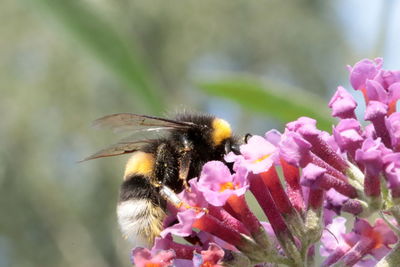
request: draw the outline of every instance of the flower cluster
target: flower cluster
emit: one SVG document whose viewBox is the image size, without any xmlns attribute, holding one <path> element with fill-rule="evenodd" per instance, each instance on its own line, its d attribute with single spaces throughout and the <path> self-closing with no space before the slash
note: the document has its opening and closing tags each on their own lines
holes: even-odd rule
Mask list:
<svg viewBox="0 0 400 267">
<path fill-rule="evenodd" d="M 332 134 L 318 129 L 314 119 L 303 117 L 287 124 L 283 133 L 273 130 L 262 136 L 253 136 L 240 149 L 240 155 L 229 154 L 224 158 L 231 168 L 221 161 L 212 161 L 205 164 L 198 179 L 190 179 L 190 191 L 186 190 L 178 195 L 184 205 L 169 207 L 170 215 L 166 220 L 164 229 L 152 248 L 135 248 L 132 253 L 132 261 L 137 267 L 164 266 L 275 266 L 279 264 L 290 266 L 312 266 L 317 251 L 325 258 L 321 266 L 400 266 L 400 245 L 393 245 L 398 241 L 400 214 L 400 112 L 396 112 L 396 103 L 400 96 L 400 71 L 390 71 L 382 69 L 383 59 L 369 60 L 365 59 L 349 68 L 351 86 L 362 93 L 367 104 L 363 122 L 357 117 L 355 111 L 357 103 L 344 87 L 339 87 L 329 103 L 332 113 L 339 121 L 333 128 Z M 253 195 L 267 220 L 263 221 L 255 216 L 245 195 Z M 180 237 L 186 242 L 178 242 L 176 237 Z M 346 218 L 340 215 L 351 214 Z"/>
</svg>

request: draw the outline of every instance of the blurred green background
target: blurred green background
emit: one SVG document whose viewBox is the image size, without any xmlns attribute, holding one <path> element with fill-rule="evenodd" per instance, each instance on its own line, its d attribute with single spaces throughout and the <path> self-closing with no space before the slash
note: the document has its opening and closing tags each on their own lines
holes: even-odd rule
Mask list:
<svg viewBox="0 0 400 267">
<path fill-rule="evenodd" d="M 398 67 L 399 23 L 399 1 L 332 1 L 304 0 L 298 1 L 212 0 L 146 0 L 2 0 L 0 4 L 0 207 L 0 266 L 129 266 L 129 245 L 121 238 L 116 221 L 115 207 L 126 156 L 104 159 L 78 164 L 79 160 L 100 148 L 116 141 L 119 137 L 107 132 L 99 132 L 89 127 L 92 120 L 109 113 L 128 112 L 155 115 L 165 115 L 184 109 L 213 113 L 230 121 L 238 134 L 249 132 L 261 134 L 271 128 L 282 129 L 284 123 L 303 115 L 319 118 L 319 127 L 329 130 L 331 126 L 326 102 L 339 84 L 347 85 L 347 71 L 345 66 L 365 57 L 387 56 L 387 63 Z"/>
</svg>

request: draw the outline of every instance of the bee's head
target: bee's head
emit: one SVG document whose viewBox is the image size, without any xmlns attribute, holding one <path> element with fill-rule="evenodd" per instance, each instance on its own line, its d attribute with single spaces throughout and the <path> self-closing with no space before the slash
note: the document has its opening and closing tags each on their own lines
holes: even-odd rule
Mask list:
<svg viewBox="0 0 400 267">
<path fill-rule="evenodd" d="M 225 154 L 228 154 L 229 152 L 233 152 L 234 154 L 239 155 L 240 153 L 240 142 L 238 142 L 236 138 L 230 138 L 225 141 L 225 147 L 224 145 L 225 150 Z"/>
</svg>

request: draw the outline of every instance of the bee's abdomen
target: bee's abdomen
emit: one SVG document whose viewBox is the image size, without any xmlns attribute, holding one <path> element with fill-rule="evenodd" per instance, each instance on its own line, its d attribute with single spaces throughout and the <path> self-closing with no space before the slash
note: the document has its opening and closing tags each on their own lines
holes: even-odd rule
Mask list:
<svg viewBox="0 0 400 267">
<path fill-rule="evenodd" d="M 152 175 L 154 168 L 155 161 L 153 153 L 148 153 L 141 151 L 137 151 L 132 154 L 126 165 L 124 176 L 124 180 L 128 180 L 131 176 L 136 175 L 140 175 L 144 176 L 149 177 Z"/>
<path fill-rule="evenodd" d="M 165 216 L 164 208 L 165 202 L 159 195 L 155 188 L 149 182 L 149 178 L 142 175 L 134 175 L 122 183 L 120 194 L 120 200 L 117 207 L 117 213 L 119 225 L 124 236 L 136 246 L 150 247 L 156 236 L 158 236 L 162 228 L 162 222 Z"/>
</svg>

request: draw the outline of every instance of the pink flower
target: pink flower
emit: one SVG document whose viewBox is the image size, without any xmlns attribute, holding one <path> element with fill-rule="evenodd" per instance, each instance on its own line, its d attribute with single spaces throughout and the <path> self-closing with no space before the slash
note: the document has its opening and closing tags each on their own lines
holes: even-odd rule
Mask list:
<svg viewBox="0 0 400 267">
<path fill-rule="evenodd" d="M 192 209 L 189 209 L 182 211 L 177 214 L 178 223 L 175 224 L 169 227 L 164 229 L 160 234 L 162 237 L 168 236 L 166 235 L 171 234 L 178 236 L 183 236 L 181 237 L 189 236 L 192 234 L 193 230 L 192 231 L 193 224 L 195 221 L 204 215 L 204 212 L 200 212 L 198 213 Z"/>
<path fill-rule="evenodd" d="M 372 122 L 378 118 L 383 117 L 387 114 L 388 107 L 387 106 L 387 105 L 381 102 L 377 101 L 370 101 L 367 106 L 367 107 L 364 120 L 365 119 L 367 121 L 371 121 Z"/>
<path fill-rule="evenodd" d="M 377 58 L 373 61 L 368 59 L 364 59 L 358 62 L 352 67 L 348 66 L 350 73 L 350 82 L 354 89 L 356 90 L 360 90 L 365 88 L 366 81 L 369 80 L 373 79 L 378 75 L 383 63 L 383 61 L 381 58 Z"/>
<path fill-rule="evenodd" d="M 388 101 L 389 106 L 394 105 L 394 107 L 396 103 L 400 98 L 400 80 L 395 83 L 391 84 L 388 89 L 389 92 Z M 400 73 L 399 71 L 398 73 Z"/>
<path fill-rule="evenodd" d="M 370 249 L 366 252 L 372 255 L 378 260 L 385 256 L 390 250 L 389 245 L 396 243 L 397 239 L 396 235 L 393 232 L 388 226 L 382 219 L 377 219 L 374 226 L 371 226 L 366 220 L 362 219 L 357 219 L 354 228 L 354 232 L 362 237 L 366 241 L 371 242 Z"/>
<path fill-rule="evenodd" d="M 228 243 L 221 239 L 207 232 L 203 231 L 199 231 L 197 235 L 203 245 L 203 250 L 209 247 L 210 244 L 214 243 L 223 248 L 231 250 L 236 250 L 236 249 L 232 244 Z"/>
<path fill-rule="evenodd" d="M 388 110 L 388 106 L 385 104 L 381 102 L 375 101 L 370 101 L 367 106 L 364 120 L 371 121 L 373 125 L 375 130 L 376 136 L 381 138 L 383 143 L 388 147 L 390 147 L 391 142 L 390 141 L 390 137 L 389 132 L 385 124 L 385 118 L 387 114 Z"/>
<path fill-rule="evenodd" d="M 379 138 L 374 140 L 368 137 L 363 143 L 361 148 L 356 151 L 356 158 L 357 162 L 361 163 L 366 166 L 367 171 L 372 175 L 376 176 L 382 171 L 383 165 L 382 158 L 386 151 L 384 146 Z"/>
<path fill-rule="evenodd" d="M 328 256 L 325 260 L 323 266 L 329 266 L 339 260 L 344 263 L 345 266 L 352 266 L 358 262 L 362 261 L 364 256 L 371 254 L 378 260 L 384 257 L 390 250 L 389 244 L 394 244 L 398 239 L 382 219 L 377 219 L 375 225 L 371 226 L 365 219 L 357 219 L 352 232 L 345 234 L 346 227 L 345 226 L 346 219 L 341 217 L 333 219 L 332 224 L 328 225 L 321 239 L 323 246 L 320 251 L 322 256 Z M 365 266 L 360 264 L 359 266 Z"/>
<path fill-rule="evenodd" d="M 307 117 L 301 117 L 296 120 L 288 123 L 287 122 L 286 127 L 288 130 L 297 132 L 299 129 L 304 127 L 305 126 L 310 126 L 315 128 L 317 123 L 318 122 L 314 119 Z"/>
<path fill-rule="evenodd" d="M 172 263 L 175 257 L 175 252 L 172 250 L 165 250 L 151 251 L 146 248 L 142 248 L 138 247 L 133 250 L 132 253 L 133 262 L 136 267 L 165 267 L 172 266 Z"/>
<path fill-rule="evenodd" d="M 373 266 L 389 252 L 397 237 L 383 220 L 379 219 L 372 225 L 363 217 L 371 218 L 385 208 L 385 215 L 399 219 L 391 208 L 400 201 L 400 112 L 396 112 L 396 103 L 400 96 L 400 71 L 382 70 L 383 60 L 378 58 L 374 60 L 365 59 L 350 67 L 350 81 L 353 87 L 363 93 L 366 104 L 365 121 L 358 120 L 354 113 L 357 104 L 347 90 L 339 86 L 329 103 L 333 116 L 341 118 L 331 134 L 318 129 L 316 120 L 305 116 L 288 123 L 283 134 L 275 130 L 269 131 L 263 136 L 252 136 L 240 149 L 241 155 L 230 153 L 224 158 L 229 165 L 217 160 L 205 163 L 199 177 L 189 180 L 190 189 L 178 193 L 182 206 L 168 206 L 168 217 L 164 221 L 164 229 L 151 250 L 138 248 L 133 251 L 133 261 L 136 266 L 151 267 L 175 266 L 180 267 L 205 267 L 241 264 L 248 266 L 250 262 L 257 262 L 259 267 L 289 263 L 300 266 L 306 253 L 311 259 L 323 229 L 321 255 L 326 257 L 322 266 L 355 266 L 360 267 Z M 259 222 L 247 200 L 246 190 L 249 190 L 268 219 L 268 223 Z M 336 216 L 343 212 L 349 213 L 357 219 L 346 222 L 345 218 Z M 178 242 L 173 236 L 183 237 L 190 244 Z M 354 222 L 351 231 L 346 232 L 346 224 Z M 311 246 L 307 253 L 300 248 Z"/>
<path fill-rule="evenodd" d="M 355 114 L 354 111 L 357 106 L 357 104 L 352 96 L 348 93 L 346 89 L 341 86 L 339 86 L 333 97 L 331 99 L 328 105 L 332 110 L 332 115 L 333 117 L 337 117 L 343 119 L 351 118 L 355 118 Z"/>
<path fill-rule="evenodd" d="M 392 146 L 395 151 L 400 151 L 400 112 L 395 112 L 385 119 L 385 124 L 390 136 Z M 400 89 L 399 87 L 399 91 L 400 93 Z"/>
<path fill-rule="evenodd" d="M 303 178 L 300 183 L 305 186 L 308 186 L 313 189 L 318 189 L 329 190 L 332 188 L 344 195 L 348 197 L 353 198 L 357 197 L 357 193 L 355 188 L 348 183 L 344 181 L 338 179 L 328 174 L 326 169 L 320 167 L 314 164 L 310 163 L 303 170 Z"/>
<path fill-rule="evenodd" d="M 388 104 L 388 93 L 379 82 L 372 80 L 367 80 L 366 83 L 366 92 L 369 101 L 378 101 L 386 104 L 387 102 Z"/>
<path fill-rule="evenodd" d="M 397 83 L 400 82 L 400 71 L 398 70 L 381 70 L 380 75 L 376 77 L 376 81 L 377 80 L 385 87 L 383 88 L 388 88 L 392 85 Z"/>
<path fill-rule="evenodd" d="M 305 186 L 311 186 L 315 184 L 315 183 L 318 179 L 323 177 L 323 176 L 326 172 L 326 170 L 317 166 L 313 164 L 308 164 L 303 170 L 303 180 L 302 178 L 301 184 Z"/>
<path fill-rule="evenodd" d="M 207 208 L 209 204 L 207 201 L 204 197 L 201 191 L 200 191 L 197 179 L 191 179 L 190 181 L 189 179 L 190 190 L 185 190 L 180 193 L 179 196 L 185 203 L 193 207 L 202 208 Z"/>
<path fill-rule="evenodd" d="M 357 120 L 353 119 L 342 119 L 338 124 L 333 130 L 333 135 L 336 142 L 339 147 L 340 147 L 341 151 L 347 151 L 350 155 L 354 157 L 355 150 L 360 148 L 363 140 L 361 126 Z"/>
<path fill-rule="evenodd" d="M 239 168 L 236 173 L 232 175 L 229 170 L 227 166 L 223 163 L 219 161 L 211 161 L 204 165 L 200 176 L 198 184 L 198 188 L 203 194 L 206 200 L 211 204 L 215 206 L 223 206 L 226 202 L 229 197 L 234 194 L 238 196 L 243 196 L 249 186 L 246 178 L 247 170 L 243 168 Z"/>
<path fill-rule="evenodd" d="M 336 251 L 336 250 L 340 249 L 340 251 L 344 253 L 352 247 L 346 242 L 344 237 L 345 231 L 346 233 L 346 228 L 345 224 L 347 219 L 343 217 L 337 217 L 332 220 L 332 223 L 327 226 L 325 231 L 324 229 L 321 239 L 322 245 L 320 249 L 320 252 L 322 256 L 326 257 L 330 255 Z"/>
<path fill-rule="evenodd" d="M 232 153 L 228 154 L 224 159 L 228 162 L 234 162 L 234 170 L 236 171 L 241 168 L 245 168 L 250 171 L 256 174 L 264 172 L 268 170 L 274 163 L 277 159 L 278 150 L 276 146 L 269 142 L 263 137 L 254 135 L 248 140 L 247 144 L 242 145 L 240 148 L 241 155 L 236 155 Z M 276 139 L 278 136 L 276 135 L 272 137 L 270 134 L 270 138 Z"/>
<path fill-rule="evenodd" d="M 282 136 L 279 145 L 280 156 L 287 162 L 292 165 L 304 167 L 310 160 L 309 155 L 311 147 L 311 144 L 307 141 L 299 134 L 291 131 L 285 130 L 285 132 Z"/>
<path fill-rule="evenodd" d="M 173 235 L 169 234 L 164 237 L 165 238 L 159 237 L 157 237 L 153 246 L 152 251 L 168 250 L 172 249 L 175 253 L 177 259 L 192 259 L 194 251 L 200 251 L 202 247 L 178 243 L 174 241 L 172 236 Z M 175 260 L 174 263 L 175 265 Z"/>
<path fill-rule="evenodd" d="M 277 130 L 273 129 L 268 131 L 267 131 L 264 136 L 267 141 L 276 146 L 278 146 L 279 142 L 280 142 L 281 136 L 282 134 Z"/>
<path fill-rule="evenodd" d="M 357 162 L 361 164 L 365 167 L 365 171 L 364 190 L 367 196 L 379 197 L 381 192 L 380 189 L 380 178 L 379 174 L 383 169 L 383 164 L 382 157 L 385 152 L 385 149 L 379 138 L 375 140 L 371 139 L 366 139 L 363 143 L 362 148 L 357 150 L 355 158 Z"/>
<path fill-rule="evenodd" d="M 389 187 L 391 190 L 392 195 L 395 199 L 400 197 L 400 153 L 389 153 L 384 156 L 383 155 L 383 160 L 385 168 L 385 175 L 388 180 Z"/>
<path fill-rule="evenodd" d="M 193 258 L 193 262 L 195 267 L 222 267 L 222 260 L 224 256 L 225 252 L 217 244 L 211 243 L 208 249 L 204 251 L 204 250 L 199 254 L 194 254 Z"/>
</svg>

